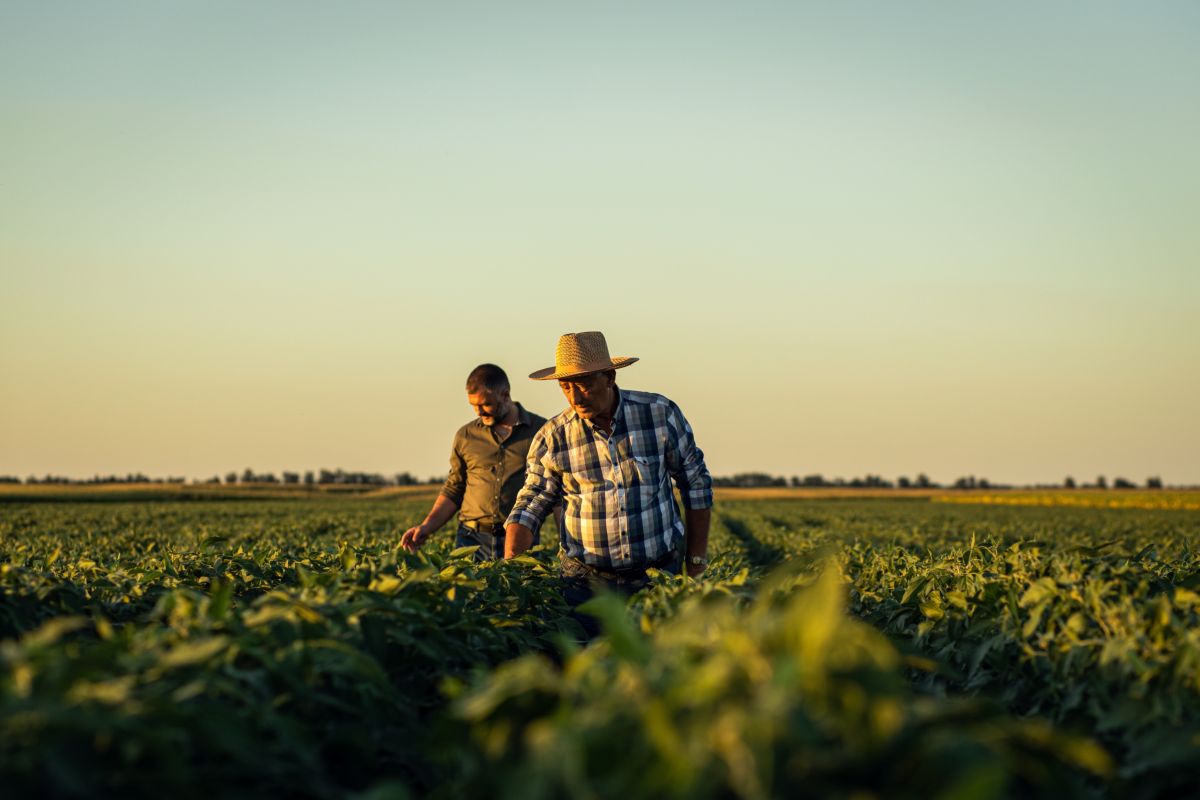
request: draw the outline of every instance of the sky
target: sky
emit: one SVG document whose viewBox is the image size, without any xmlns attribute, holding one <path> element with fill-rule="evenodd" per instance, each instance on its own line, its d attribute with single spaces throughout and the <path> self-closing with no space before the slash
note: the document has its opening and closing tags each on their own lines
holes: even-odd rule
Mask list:
<svg viewBox="0 0 1200 800">
<path fill-rule="evenodd" d="M 642 359 L 618 374 L 621 387 L 664 393 L 681 405 L 715 476 L 758 470 L 784 475 L 980 476 L 1013 484 L 1159 475 L 1168 483 L 1200 484 L 1200 5 L 1191 2 L 799 3 L 28 2 L 0 0 L 0 476 L 148 473 L 202 478 L 227 472 L 332 469 L 443 474 L 454 430 L 471 418 L 462 383 L 475 364 L 495 361 L 511 374 L 514 398 L 547 417 L 566 407 L 557 385 L 524 378 L 551 363 L 561 332 L 603 330 L 613 353 Z"/>
</svg>

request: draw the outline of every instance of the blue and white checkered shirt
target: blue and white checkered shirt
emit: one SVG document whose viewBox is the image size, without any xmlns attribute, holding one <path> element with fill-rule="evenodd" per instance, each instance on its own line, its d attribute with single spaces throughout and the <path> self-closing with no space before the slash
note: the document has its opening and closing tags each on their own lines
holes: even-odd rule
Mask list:
<svg viewBox="0 0 1200 800">
<path fill-rule="evenodd" d="M 687 509 L 704 509 L 712 506 L 711 479 L 688 422 L 676 404 L 659 394 L 617 389 L 619 397 L 611 434 L 606 434 L 569 409 L 547 421 L 535 435 L 528 451 L 525 483 L 507 520 L 536 531 L 560 499 L 566 502 L 564 525 L 559 537 L 564 554 L 601 569 L 621 569 L 644 566 L 666 555 L 683 541 L 684 529 L 669 481 L 673 480 Z"/>
</svg>

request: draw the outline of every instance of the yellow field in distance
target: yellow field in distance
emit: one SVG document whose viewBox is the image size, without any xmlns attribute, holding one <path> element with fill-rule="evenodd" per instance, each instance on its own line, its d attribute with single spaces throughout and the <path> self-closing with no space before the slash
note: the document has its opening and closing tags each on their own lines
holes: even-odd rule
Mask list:
<svg viewBox="0 0 1200 800">
<path fill-rule="evenodd" d="M 1200 510 L 1200 490 L 1156 490 L 1152 491 L 1122 490 L 1032 491 L 1012 490 L 1002 492 L 980 493 L 944 493 L 930 498 L 933 502 L 1025 506 L 1064 506 L 1098 508 L 1157 510 Z"/>
</svg>

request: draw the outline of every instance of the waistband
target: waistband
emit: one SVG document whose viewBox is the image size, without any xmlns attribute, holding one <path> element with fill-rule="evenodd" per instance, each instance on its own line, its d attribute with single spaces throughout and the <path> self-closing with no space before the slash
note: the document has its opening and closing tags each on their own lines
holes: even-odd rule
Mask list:
<svg viewBox="0 0 1200 800">
<path fill-rule="evenodd" d="M 651 569 L 664 569 L 675 563 L 679 555 L 677 551 L 669 551 L 667 554 L 652 562 L 643 565 L 618 569 L 606 569 L 594 566 L 560 552 L 560 566 L 563 577 L 570 578 L 597 578 L 620 585 L 641 583 L 647 580 L 646 570 Z"/>
<path fill-rule="evenodd" d="M 489 534 L 495 536 L 502 536 L 505 532 L 505 526 L 503 523 L 496 525 L 489 523 L 474 520 L 472 521 L 460 521 L 460 525 L 476 532 Z"/>
</svg>

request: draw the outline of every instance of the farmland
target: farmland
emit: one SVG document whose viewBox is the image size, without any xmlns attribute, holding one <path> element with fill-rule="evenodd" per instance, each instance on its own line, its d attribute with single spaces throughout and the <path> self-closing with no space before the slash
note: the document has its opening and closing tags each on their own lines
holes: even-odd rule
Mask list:
<svg viewBox="0 0 1200 800">
<path fill-rule="evenodd" d="M 966 495 L 877 499 L 718 495 L 708 572 L 700 581 L 664 576 L 626 605 L 608 597 L 593 605 L 608 634 L 594 646 L 578 649 L 548 547 L 510 562 L 478 566 L 452 548 L 448 530 L 416 556 L 397 549 L 398 533 L 424 515 L 430 496 L 417 492 L 380 496 L 181 496 L 165 491 L 160 496 L 9 496 L 0 503 L 0 775 L 10 796 L 278 795 L 304 797 L 841 797 L 1176 797 L 1200 780 L 1200 517 L 1192 496 L 1158 495 L 1119 507 L 1097 494 L 1088 502 L 1033 499 L 1018 505 Z"/>
</svg>

